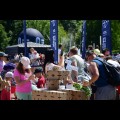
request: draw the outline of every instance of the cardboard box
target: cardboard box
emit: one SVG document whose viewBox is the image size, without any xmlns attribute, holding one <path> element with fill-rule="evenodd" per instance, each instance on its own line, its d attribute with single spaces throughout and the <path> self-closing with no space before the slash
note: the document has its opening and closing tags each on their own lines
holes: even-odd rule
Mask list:
<svg viewBox="0 0 120 120">
<path fill-rule="evenodd" d="M 85 95 L 85 92 L 76 90 L 67 89 L 61 90 L 59 88 L 59 91 L 62 91 L 67 93 L 67 100 L 89 100 L 90 98 Z"/>
<path fill-rule="evenodd" d="M 67 98 L 67 93 L 65 92 L 60 91 L 46 90 L 41 91 L 33 90 L 32 93 L 32 100 L 66 100 Z"/>
<path fill-rule="evenodd" d="M 32 100 L 46 100 L 46 90 L 33 90 L 32 93 Z"/>
<path fill-rule="evenodd" d="M 60 80 L 60 72 L 58 71 L 48 71 L 46 75 L 46 78 L 49 80 Z"/>
<path fill-rule="evenodd" d="M 51 91 L 46 91 L 46 100 L 67 100 L 67 93 L 65 92 L 60 91 L 56 91 L 50 90 Z"/>
<path fill-rule="evenodd" d="M 59 88 L 59 80 L 47 80 L 46 82 L 46 86 L 48 90 L 58 90 Z"/>
<path fill-rule="evenodd" d="M 72 100 L 89 100 L 89 96 L 88 98 L 85 94 L 85 92 L 77 90 L 73 90 L 72 93 Z"/>
<path fill-rule="evenodd" d="M 67 78 L 70 73 L 70 71 L 48 71 L 46 75 L 46 78 L 49 80 L 62 80 L 67 79 Z"/>
<path fill-rule="evenodd" d="M 59 91 L 66 92 L 67 94 L 67 100 L 72 100 L 72 92 L 73 90 L 68 89 L 60 90 L 59 88 Z"/>
</svg>

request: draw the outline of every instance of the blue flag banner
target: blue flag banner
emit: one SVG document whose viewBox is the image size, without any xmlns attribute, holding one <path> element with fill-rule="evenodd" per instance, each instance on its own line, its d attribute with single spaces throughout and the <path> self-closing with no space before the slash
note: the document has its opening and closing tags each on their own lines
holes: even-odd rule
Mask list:
<svg viewBox="0 0 120 120">
<path fill-rule="evenodd" d="M 82 46 L 81 44 L 82 50 L 82 58 L 84 59 L 85 58 L 86 50 L 86 20 L 83 21 L 82 32 Z"/>
<path fill-rule="evenodd" d="M 28 57 L 27 45 L 26 32 L 26 20 L 23 20 L 23 25 L 24 35 L 24 39 L 25 51 L 25 56 Z"/>
<path fill-rule="evenodd" d="M 57 64 L 58 64 L 58 20 L 50 20 L 50 41 L 51 47 L 54 51 L 54 63 Z"/>
<path fill-rule="evenodd" d="M 108 48 L 111 54 L 112 54 L 112 50 L 111 41 L 111 31 L 110 20 L 102 20 L 102 35 L 101 44 L 101 48 L 102 50 L 106 48 Z"/>
</svg>

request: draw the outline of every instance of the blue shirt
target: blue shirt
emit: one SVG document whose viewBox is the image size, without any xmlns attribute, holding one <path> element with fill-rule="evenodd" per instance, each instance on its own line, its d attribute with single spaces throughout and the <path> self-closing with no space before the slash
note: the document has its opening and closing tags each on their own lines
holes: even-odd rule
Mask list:
<svg viewBox="0 0 120 120">
<path fill-rule="evenodd" d="M 108 81 L 105 69 L 103 63 L 99 61 L 99 60 L 104 61 L 102 60 L 104 59 L 97 57 L 92 61 L 95 62 L 96 62 L 98 66 L 99 73 L 99 77 L 97 81 L 95 81 L 95 85 L 98 87 L 103 87 L 107 85 L 108 85 L 107 79 Z M 100 59 L 98 60 L 96 59 Z"/>
</svg>

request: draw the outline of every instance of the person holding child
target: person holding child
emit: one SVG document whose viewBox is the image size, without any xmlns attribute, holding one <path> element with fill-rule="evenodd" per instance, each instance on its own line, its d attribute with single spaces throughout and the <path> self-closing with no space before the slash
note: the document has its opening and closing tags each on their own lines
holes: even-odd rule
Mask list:
<svg viewBox="0 0 120 120">
<path fill-rule="evenodd" d="M 11 100 L 11 84 L 13 77 L 13 73 L 11 72 L 7 72 L 5 75 L 5 79 L 4 79 L 2 84 L 4 84 L 4 88 L 2 89 L 1 96 L 1 100 Z"/>
</svg>

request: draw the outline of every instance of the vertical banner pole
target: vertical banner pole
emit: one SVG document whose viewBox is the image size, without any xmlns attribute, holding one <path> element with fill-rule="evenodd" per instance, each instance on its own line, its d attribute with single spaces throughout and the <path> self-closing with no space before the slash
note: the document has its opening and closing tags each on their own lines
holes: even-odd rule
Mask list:
<svg viewBox="0 0 120 120">
<path fill-rule="evenodd" d="M 54 63 L 57 64 L 58 64 L 58 20 L 50 20 L 50 41 L 51 47 L 54 51 Z"/>
<path fill-rule="evenodd" d="M 85 58 L 86 50 L 86 20 L 83 21 L 82 32 L 82 47 L 81 45 L 82 49 L 82 58 L 84 59 Z"/>
<path fill-rule="evenodd" d="M 25 50 L 25 56 L 28 57 L 27 46 L 27 45 L 26 32 L 26 20 L 23 20 L 23 26 L 24 34 L 24 38 Z"/>
</svg>

